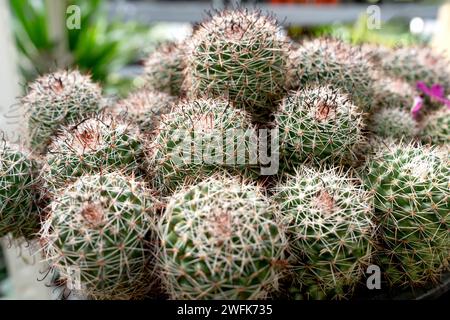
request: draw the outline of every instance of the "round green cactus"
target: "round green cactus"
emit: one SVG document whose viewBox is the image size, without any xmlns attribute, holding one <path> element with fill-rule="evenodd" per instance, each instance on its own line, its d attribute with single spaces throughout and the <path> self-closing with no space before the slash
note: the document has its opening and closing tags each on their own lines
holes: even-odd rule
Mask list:
<svg viewBox="0 0 450 320">
<path fill-rule="evenodd" d="M 50 142 L 52 137 L 61 126 L 69 124 L 75 121 L 98 112 L 103 106 L 103 100 L 100 87 L 92 82 L 89 76 L 82 75 L 77 71 L 62 71 L 42 76 L 30 84 L 27 95 L 22 98 L 22 103 L 27 111 L 28 119 L 28 138 L 32 149 L 41 153 L 45 152 L 47 147 Z"/>
<path fill-rule="evenodd" d="M 393 51 L 389 54 L 385 55 L 382 61 L 382 67 L 386 73 L 394 77 L 399 77 L 415 86 L 417 82 L 421 81 L 426 83 L 429 86 L 436 84 L 443 85 L 446 91 L 450 90 L 450 72 L 448 68 L 448 62 L 444 56 L 432 51 L 433 49 L 416 47 L 413 48 L 405 47 Z"/>
<path fill-rule="evenodd" d="M 175 43 L 166 43 L 162 45 L 149 55 L 145 62 L 145 81 L 147 86 L 152 90 L 164 92 L 172 96 L 180 96 L 182 84 L 184 79 L 183 73 L 185 60 L 183 53 L 185 47 L 181 44 Z"/>
<path fill-rule="evenodd" d="M 151 288 L 152 276 L 149 272 L 152 268 L 151 226 L 155 213 L 156 202 L 144 185 L 119 173 L 100 175 L 84 176 L 58 194 L 51 204 L 48 216 L 41 229 L 41 241 L 45 258 L 60 274 L 61 278 L 71 284 L 73 290 L 80 292 L 85 296 L 95 299 L 140 299 Z"/>
<path fill-rule="evenodd" d="M 316 39 L 316 40 L 303 43 L 298 49 L 291 52 L 290 59 L 290 66 L 288 69 L 288 87 L 295 90 L 300 89 L 307 85 L 322 85 L 329 84 L 347 94 L 350 98 L 359 108 L 365 112 L 369 112 L 373 105 L 373 89 L 372 85 L 374 80 L 371 71 L 371 65 L 358 48 L 352 47 L 337 40 L 325 39 Z"/>
<path fill-rule="evenodd" d="M 138 129 L 129 124 L 108 116 L 101 118 L 89 118 L 77 125 L 72 127 L 65 128 L 60 135 L 56 137 L 50 146 L 49 151 L 46 157 L 46 163 L 44 167 L 44 177 L 49 190 L 55 190 L 83 175 L 101 172 L 106 172 L 114 170 L 121 170 L 131 173 L 136 173 L 140 164 L 140 159 L 144 154 L 143 147 Z"/>
<path fill-rule="evenodd" d="M 369 193 L 363 189 L 356 179 L 351 178 L 335 169 L 323 170 L 317 170 L 305 167 L 301 167 L 294 175 L 289 176 L 276 187 L 274 197 L 279 205 L 283 224 L 286 225 L 290 251 L 293 277 L 293 285 L 290 289 L 295 299 L 338 299 L 349 298 L 364 274 L 364 268 L 371 261 L 372 249 L 371 238 L 374 232 L 374 226 L 371 220 L 373 212 Z"/>
<path fill-rule="evenodd" d="M 286 244 L 283 232 L 274 220 L 275 209 L 255 186 L 243 184 L 227 177 L 214 176 L 197 185 L 178 192 L 172 197 L 160 222 L 159 227 L 160 240 L 162 245 L 160 261 L 164 282 L 172 299 L 256 299 L 265 298 L 276 285 L 281 273 L 279 266 L 284 264 L 284 251 Z"/>
<path fill-rule="evenodd" d="M 449 182 L 450 170 L 448 153 L 443 154 L 435 148 L 391 143 L 390 145 L 380 147 L 376 155 L 367 162 L 367 169 L 366 184 L 374 195 L 374 203 L 377 218 L 380 229 L 380 235 L 384 249 L 380 249 L 379 256 L 387 281 L 394 287 L 423 285 L 429 282 L 437 281 L 444 265 L 448 264 L 450 249 L 450 240 L 448 230 L 450 222 L 450 201 Z"/>
<path fill-rule="evenodd" d="M 371 121 L 370 127 L 371 131 L 379 136 L 387 138 L 401 139 L 405 141 L 408 140 L 412 140 L 416 136 L 417 132 L 417 123 L 412 117 L 410 113 L 399 108 L 389 108 L 387 109 L 382 109 L 378 111 L 372 116 Z"/>
<path fill-rule="evenodd" d="M 31 159 L 27 153 L 12 145 L 5 143 L 0 146 L 0 238 L 10 233 L 13 238 L 17 239 L 21 238 L 30 239 L 39 231 L 39 215 L 35 205 L 35 191 L 37 187 L 36 172 L 36 163 Z"/>
<path fill-rule="evenodd" d="M 227 102 L 219 100 L 200 99 L 195 101 L 186 101 L 179 104 L 170 114 L 166 115 L 157 130 L 155 139 L 149 143 L 147 155 L 148 171 L 152 174 L 154 188 L 166 193 L 173 192 L 179 187 L 187 183 L 193 183 L 218 171 L 227 170 L 245 175 L 252 175 L 259 168 L 256 159 L 252 160 L 253 155 L 249 146 L 257 146 L 256 135 L 250 122 L 243 111 L 230 107 Z"/>
<path fill-rule="evenodd" d="M 280 112 L 275 115 L 279 127 L 280 137 L 280 156 L 285 166 L 296 167 L 309 160 L 320 162 L 328 161 L 335 162 L 347 161 L 353 157 L 353 149 L 364 141 L 363 131 L 364 127 L 362 114 L 356 106 L 351 103 L 348 97 L 331 87 L 310 87 L 293 93 L 284 99 Z"/>
<path fill-rule="evenodd" d="M 138 126 L 141 132 L 146 133 L 150 133 L 156 129 L 161 119 L 161 116 L 170 112 L 175 101 L 175 98 L 165 93 L 155 91 L 144 88 L 132 94 L 128 97 L 118 102 L 114 108 L 114 113 L 121 116 Z"/>
<path fill-rule="evenodd" d="M 380 109 L 398 108 L 407 111 L 409 111 L 413 105 L 414 99 L 417 94 L 412 86 L 405 81 L 399 78 L 391 78 L 382 73 L 375 78 L 377 78 L 373 85 L 374 93 L 373 97 L 374 101 L 373 113 L 376 113 Z"/>
<path fill-rule="evenodd" d="M 234 106 L 247 110 L 251 113 L 255 121 L 267 122 L 269 114 L 275 110 L 285 91 L 286 69 L 288 58 L 288 47 L 287 40 L 281 33 L 279 25 L 270 17 L 262 15 L 258 12 L 240 10 L 230 11 L 226 10 L 218 13 L 208 21 L 201 24 L 189 43 L 189 48 L 187 56 L 186 81 L 185 85 L 189 95 L 193 97 L 227 97 Z"/>
<path fill-rule="evenodd" d="M 446 109 L 442 109 L 428 116 L 425 120 L 422 126 L 420 134 L 421 138 L 424 143 L 430 143 L 438 145 L 450 145 L 450 112 Z"/>
</svg>

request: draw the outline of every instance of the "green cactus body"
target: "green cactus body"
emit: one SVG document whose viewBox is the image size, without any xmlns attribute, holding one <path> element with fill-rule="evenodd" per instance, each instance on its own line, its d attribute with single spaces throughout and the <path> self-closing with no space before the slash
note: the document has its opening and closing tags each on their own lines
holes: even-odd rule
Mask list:
<svg viewBox="0 0 450 320">
<path fill-rule="evenodd" d="M 103 102 L 100 87 L 96 84 L 92 83 L 90 77 L 82 75 L 77 71 L 62 71 L 50 74 L 39 78 L 29 86 L 28 94 L 22 98 L 22 103 L 27 111 L 28 119 L 28 130 L 29 142 L 32 149 L 38 152 L 45 152 L 47 147 L 50 142 L 52 137 L 62 125 L 66 125 L 83 118 L 98 112 L 102 108 Z"/>
<path fill-rule="evenodd" d="M 173 299 L 264 299 L 276 285 L 281 273 L 277 265 L 282 265 L 284 258 L 283 254 L 286 243 L 283 233 L 274 221 L 274 209 L 255 186 L 242 184 L 233 179 L 215 176 L 197 185 L 178 192 L 172 197 L 160 222 L 159 227 L 160 240 L 162 244 L 160 262 L 166 288 Z"/>
<path fill-rule="evenodd" d="M 450 145 L 450 113 L 447 109 L 443 109 L 428 116 L 425 120 L 420 133 L 421 138 L 424 143 L 430 143 L 438 145 Z"/>
<path fill-rule="evenodd" d="M 257 12 L 245 11 L 223 11 L 214 16 L 208 21 L 203 23 L 196 32 L 191 40 L 187 57 L 186 80 L 185 86 L 190 96 L 195 97 L 226 97 L 235 106 L 249 111 L 255 120 L 261 122 L 267 122 L 269 114 L 275 110 L 285 91 L 285 79 L 288 56 L 288 47 L 286 38 L 281 35 L 280 28 L 272 18 L 264 16 Z"/>
<path fill-rule="evenodd" d="M 165 116 L 161 122 L 154 140 L 148 145 L 147 160 L 149 171 L 153 177 L 154 188 L 167 193 L 173 192 L 180 186 L 198 181 L 218 171 L 226 170 L 236 173 L 241 173 L 245 176 L 255 175 L 258 168 L 256 156 L 250 151 L 249 146 L 257 146 L 258 142 L 254 140 L 255 136 L 250 122 L 243 111 L 232 108 L 227 102 L 219 100 L 200 99 L 192 102 L 183 102 L 174 108 L 173 112 Z"/>
<path fill-rule="evenodd" d="M 150 55 L 145 62 L 145 76 L 146 84 L 150 89 L 163 92 L 175 97 L 180 96 L 182 84 L 184 79 L 183 71 L 184 69 L 184 57 L 183 53 L 184 47 L 182 44 L 172 43 L 163 44 L 153 52 Z"/>
<path fill-rule="evenodd" d="M 39 229 L 39 216 L 36 209 L 34 191 L 36 187 L 35 173 L 36 165 L 32 159 L 25 153 L 18 148 L 7 143 L 0 147 L 0 238 L 10 233 L 16 239 L 23 237 L 30 240 Z"/>
<path fill-rule="evenodd" d="M 417 123 L 412 117 L 410 113 L 399 108 L 391 108 L 387 109 L 382 109 L 378 111 L 372 116 L 371 120 L 371 124 L 369 128 L 376 134 L 381 137 L 398 139 L 403 141 L 411 140 L 416 136 L 417 132 Z"/>
<path fill-rule="evenodd" d="M 49 148 L 49 152 L 46 157 L 46 164 L 44 168 L 44 176 L 47 186 L 50 191 L 57 189 L 83 175 L 116 170 L 121 170 L 131 173 L 136 173 L 140 165 L 139 160 L 144 155 L 143 148 L 138 129 L 126 123 L 122 122 L 110 117 L 92 118 L 86 120 L 74 127 L 69 127 L 62 131 L 62 134 L 56 137 Z"/>
<path fill-rule="evenodd" d="M 450 71 L 448 71 L 448 62 L 445 57 L 437 54 L 428 48 L 410 48 L 406 47 L 391 52 L 382 59 L 382 66 L 386 73 L 394 77 L 400 77 L 414 86 L 420 81 L 424 82 L 429 86 L 436 84 L 443 85 L 448 94 L 450 87 Z"/>
<path fill-rule="evenodd" d="M 403 80 L 399 78 L 391 78 L 387 76 L 382 72 L 378 77 L 373 86 L 374 90 L 374 107 L 373 113 L 375 113 L 380 109 L 386 109 L 395 108 L 404 110 L 409 111 L 413 105 L 414 99 L 417 94 L 414 89 L 410 84 Z"/>
<path fill-rule="evenodd" d="M 356 105 L 364 112 L 369 112 L 373 105 L 373 82 L 374 80 L 370 71 L 371 65 L 366 60 L 359 50 L 339 41 L 327 39 L 317 39 L 313 41 L 306 42 L 298 49 L 292 52 L 290 56 L 290 66 L 288 69 L 288 88 L 296 90 L 300 89 L 307 85 L 322 85 L 329 84 L 347 94 Z"/>
<path fill-rule="evenodd" d="M 333 169 L 323 171 L 302 167 L 293 175 L 288 177 L 276 187 L 274 197 L 279 206 L 283 224 L 286 225 L 293 270 L 293 283 L 291 290 L 296 299 L 338 299 L 349 298 L 358 283 L 362 278 L 366 265 L 370 262 L 372 251 L 371 238 L 375 229 L 371 220 L 373 213 L 369 194 L 360 186 L 356 180 Z"/>
<path fill-rule="evenodd" d="M 140 131 L 144 133 L 150 133 L 156 129 L 160 120 L 162 115 L 170 112 L 175 99 L 167 94 L 165 93 L 155 91 L 144 88 L 132 94 L 128 97 L 118 102 L 114 109 L 114 113 L 122 116 L 127 120 L 135 124 L 139 127 Z"/>
<path fill-rule="evenodd" d="M 365 139 L 362 132 L 364 128 L 362 114 L 358 108 L 351 103 L 347 95 L 343 95 L 338 91 L 330 87 L 311 87 L 293 93 L 284 99 L 281 110 L 276 116 L 276 120 L 279 127 L 280 137 L 280 152 L 281 162 L 291 167 L 296 167 L 308 160 L 319 162 L 327 161 L 336 162 L 346 161 L 352 157 L 353 149 Z"/>
<path fill-rule="evenodd" d="M 50 213 L 41 230 L 41 241 L 46 259 L 74 289 L 91 298 L 98 299 L 140 299 L 151 287 L 152 273 L 148 273 L 151 263 L 150 230 L 154 216 L 155 200 L 142 184 L 119 173 L 111 173 L 103 175 L 84 176 L 62 191 L 53 201 L 50 206 Z"/>
<path fill-rule="evenodd" d="M 450 248 L 450 240 L 448 231 L 450 220 L 450 203 L 449 182 L 450 170 L 448 153 L 444 154 L 437 149 L 403 144 L 391 144 L 387 147 L 383 145 L 375 156 L 368 161 L 366 183 L 374 195 L 374 201 L 383 249 L 380 249 L 379 255 L 386 278 L 393 287 L 423 285 L 437 280 L 443 267 L 448 263 Z"/>
</svg>

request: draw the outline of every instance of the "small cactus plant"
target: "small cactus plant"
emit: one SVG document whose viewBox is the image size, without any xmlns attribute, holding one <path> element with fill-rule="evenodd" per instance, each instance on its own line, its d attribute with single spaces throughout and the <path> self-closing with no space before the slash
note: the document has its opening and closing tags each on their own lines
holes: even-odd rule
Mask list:
<svg viewBox="0 0 450 320">
<path fill-rule="evenodd" d="M 276 285 L 281 274 L 278 266 L 283 265 L 284 257 L 283 253 L 286 243 L 283 232 L 274 220 L 275 209 L 255 186 L 243 184 L 227 177 L 214 176 L 196 185 L 180 191 L 172 197 L 159 224 L 160 239 L 162 246 L 160 260 L 165 285 L 172 299 L 256 299 L 265 298 Z"/>
<path fill-rule="evenodd" d="M 431 114 L 425 119 L 423 124 L 421 125 L 421 129 L 420 133 L 421 139 L 424 143 L 430 143 L 438 145 L 450 145 L 450 111 L 446 109 L 442 109 L 438 111 Z"/>
<path fill-rule="evenodd" d="M 147 161 L 149 170 L 153 178 L 154 187 L 164 193 L 169 193 L 188 183 L 193 183 L 218 171 L 227 170 L 251 176 L 258 167 L 256 162 L 252 162 L 248 146 L 254 142 L 255 135 L 246 136 L 248 132 L 253 133 L 251 123 L 244 112 L 233 108 L 224 100 L 198 99 L 200 100 L 182 102 L 174 109 L 172 113 L 165 116 L 157 129 L 155 139 L 149 145 L 147 149 Z"/>
<path fill-rule="evenodd" d="M 383 73 L 381 73 L 380 78 L 376 80 L 373 86 L 374 92 L 373 98 L 374 102 L 373 113 L 375 113 L 380 109 L 386 109 L 395 108 L 404 110 L 409 111 L 413 105 L 414 99 L 417 94 L 414 89 L 415 88 L 405 81 L 399 78 L 391 78 L 387 76 Z"/>
<path fill-rule="evenodd" d="M 288 69 L 288 88 L 295 90 L 301 89 L 305 86 L 310 85 L 324 85 L 328 84 L 348 95 L 353 103 L 359 107 L 363 112 L 370 112 L 373 105 L 373 89 L 372 85 L 374 80 L 370 71 L 371 66 L 359 50 L 341 42 L 336 40 L 326 39 L 316 39 L 316 40 L 305 42 L 298 49 L 291 52 L 290 57 L 290 66 Z"/>
<path fill-rule="evenodd" d="M 153 52 L 149 56 L 145 62 L 145 83 L 150 89 L 163 92 L 173 96 L 180 96 L 182 84 L 184 79 L 183 73 L 185 60 L 183 53 L 184 47 L 181 43 L 164 43 Z"/>
<path fill-rule="evenodd" d="M 50 205 L 50 213 L 41 229 L 41 241 L 45 258 L 75 290 L 90 298 L 97 299 L 139 299 L 151 288 L 152 279 L 151 268 L 152 263 L 151 230 L 152 220 L 155 216 L 156 201 L 140 182 L 119 173 L 101 175 L 83 176 L 58 194 Z"/>
<path fill-rule="evenodd" d="M 60 71 L 55 73 L 42 76 L 30 85 L 28 91 L 27 95 L 22 98 L 22 102 L 26 110 L 28 118 L 28 136 L 30 145 L 33 150 L 42 153 L 44 153 L 53 136 L 62 125 L 66 125 L 100 111 L 103 106 L 103 101 L 100 87 L 91 81 L 90 77 L 81 74 L 77 71 Z"/>
<path fill-rule="evenodd" d="M 269 114 L 275 110 L 285 91 L 285 77 L 288 58 L 288 47 L 286 38 L 281 35 L 280 28 L 274 19 L 256 12 L 244 10 L 228 11 L 226 10 L 218 13 L 209 20 L 201 24 L 190 41 L 187 57 L 186 78 L 186 85 L 189 95 L 195 97 L 226 97 L 235 106 L 249 111 L 255 121 L 267 122 Z"/>
<path fill-rule="evenodd" d="M 374 226 L 371 220 L 373 213 L 369 193 L 363 189 L 357 180 L 339 172 L 335 169 L 321 170 L 312 169 L 307 167 L 301 167 L 294 175 L 290 175 L 275 188 L 274 198 L 278 202 L 282 224 L 286 225 L 293 273 L 293 285 L 290 290 L 294 298 L 303 299 L 338 299 L 349 298 L 364 273 L 364 267 L 370 262 L 372 251 L 371 238 L 374 232 Z"/>
<path fill-rule="evenodd" d="M 356 106 L 350 101 L 348 96 L 330 86 L 324 87 L 308 87 L 291 94 L 283 101 L 281 109 L 276 115 L 276 120 L 279 127 L 280 137 L 280 156 L 283 160 L 284 165 L 292 167 L 298 166 L 309 160 L 320 162 L 328 161 L 333 162 L 340 162 L 352 157 L 353 149 L 364 140 L 363 130 L 364 126 L 362 114 Z"/>
<path fill-rule="evenodd" d="M 36 163 L 30 157 L 28 153 L 14 146 L 4 142 L 0 147 L 0 238 L 10 233 L 15 239 L 24 238 L 28 240 L 32 238 L 39 230 L 39 216 L 35 205 L 36 195 L 35 190 L 37 186 L 36 173 Z"/>
<path fill-rule="evenodd" d="M 441 152 L 434 148 L 417 146 L 401 143 L 390 143 L 386 146 L 379 147 L 377 154 L 368 160 L 367 169 L 366 184 L 373 194 L 376 217 L 379 225 L 382 244 L 378 255 L 383 266 L 388 283 L 393 287 L 410 286 L 418 286 L 437 281 L 444 266 L 449 261 L 450 243 L 448 230 L 450 221 L 450 211 L 449 182 L 450 170 L 448 153 L 443 156 Z"/>
<path fill-rule="evenodd" d="M 114 114 L 121 116 L 138 126 L 142 133 L 150 133 L 156 129 L 160 120 L 162 115 L 170 112 L 175 101 L 175 98 L 165 93 L 151 90 L 144 88 L 132 94 L 128 97 L 118 102 L 114 108 Z"/>
<path fill-rule="evenodd" d="M 381 137 L 397 139 L 406 141 L 407 140 L 412 140 L 416 135 L 418 131 L 417 124 L 415 120 L 412 117 L 410 113 L 399 108 L 386 108 L 378 111 L 373 115 L 371 119 L 370 130 Z"/>
<path fill-rule="evenodd" d="M 46 163 L 44 167 L 44 177 L 49 190 L 55 190 L 83 175 L 117 170 L 121 170 L 131 173 L 137 173 L 139 166 L 139 159 L 143 157 L 143 145 L 140 139 L 139 130 L 126 122 L 122 122 L 112 117 L 104 116 L 105 117 L 89 118 L 75 126 L 64 128 L 58 136 L 54 140 L 49 148 L 49 152 L 46 157 Z"/>
</svg>

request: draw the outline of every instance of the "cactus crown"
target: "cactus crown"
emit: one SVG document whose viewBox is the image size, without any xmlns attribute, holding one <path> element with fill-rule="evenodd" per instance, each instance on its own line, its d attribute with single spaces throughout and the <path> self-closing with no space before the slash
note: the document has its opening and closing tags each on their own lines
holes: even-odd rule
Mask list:
<svg viewBox="0 0 450 320">
<path fill-rule="evenodd" d="M 62 186 L 66 183 L 72 181 L 76 178 L 86 174 L 100 172 L 107 172 L 113 170 L 124 170 L 130 173 L 136 173 L 139 166 L 139 158 L 143 156 L 143 147 L 140 139 L 139 130 L 128 123 L 122 122 L 110 116 L 98 116 L 100 117 L 87 119 L 75 126 L 69 127 L 62 129 L 60 134 L 53 140 L 46 158 L 46 164 L 44 168 L 44 176 L 47 183 L 51 190 Z"/>
<path fill-rule="evenodd" d="M 150 264 L 151 250 L 148 236 L 154 215 L 155 200 L 142 184 L 119 173 L 111 173 L 103 175 L 84 176 L 57 195 L 50 206 L 50 213 L 41 230 L 41 240 L 45 256 L 52 266 L 58 270 L 63 278 L 78 286 L 75 290 L 80 290 L 89 297 L 99 299 L 127 299 L 138 298 L 150 289 L 148 269 Z M 73 278 L 72 271 L 74 271 L 77 278 Z"/>
<path fill-rule="evenodd" d="M 225 96 L 235 106 L 249 111 L 256 121 L 266 122 L 268 114 L 276 109 L 276 105 L 284 93 L 285 81 L 285 74 L 284 70 L 287 64 L 287 43 L 285 38 L 281 35 L 280 28 L 273 18 L 262 15 L 258 12 L 245 10 L 231 11 L 226 10 L 218 13 L 209 20 L 201 24 L 191 40 L 187 57 L 186 80 L 190 96 L 199 96 L 216 97 Z"/>
<path fill-rule="evenodd" d="M 30 85 L 26 96 L 21 99 L 27 111 L 29 136 L 31 147 L 37 151 L 44 152 L 52 137 L 61 126 L 69 124 L 79 119 L 90 115 L 99 111 L 103 106 L 101 91 L 100 87 L 92 82 L 89 76 L 82 75 L 77 71 L 62 71 L 51 74 L 42 76 Z"/>
<path fill-rule="evenodd" d="M 286 159 L 285 163 L 291 162 L 294 167 L 309 159 L 321 162 L 329 160 L 339 162 L 353 154 L 353 148 L 363 141 L 363 123 L 362 114 L 357 107 L 350 102 L 349 98 L 330 86 L 326 87 L 317 87 L 313 86 L 290 94 L 283 102 L 281 110 L 276 116 L 276 120 L 279 126 L 281 146 L 281 156 Z"/>
<path fill-rule="evenodd" d="M 283 223 L 287 228 L 287 232 L 292 260 L 295 286 L 300 284 L 300 294 L 305 294 L 307 298 L 317 299 L 330 298 L 348 298 L 362 276 L 364 265 L 370 261 L 372 248 L 370 239 L 373 234 L 374 227 L 371 221 L 372 215 L 372 208 L 369 194 L 359 185 L 359 181 L 335 169 L 321 170 L 312 169 L 307 167 L 300 167 L 293 176 L 288 175 L 286 179 L 276 187 L 274 197 L 278 202 Z"/>
<path fill-rule="evenodd" d="M 173 298 L 180 299 L 251 299 L 264 298 L 276 285 L 280 274 L 276 266 L 279 261 L 283 260 L 283 253 L 285 242 L 282 231 L 274 221 L 275 210 L 255 186 L 243 184 L 227 177 L 213 176 L 197 185 L 178 192 L 171 199 L 159 224 L 160 238 L 162 243 L 161 266 L 167 288 Z"/>
</svg>

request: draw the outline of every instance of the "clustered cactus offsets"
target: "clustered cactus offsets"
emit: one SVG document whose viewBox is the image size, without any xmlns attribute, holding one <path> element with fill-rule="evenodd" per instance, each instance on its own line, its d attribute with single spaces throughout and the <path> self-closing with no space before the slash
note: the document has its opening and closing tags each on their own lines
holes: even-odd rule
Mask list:
<svg viewBox="0 0 450 320">
<path fill-rule="evenodd" d="M 51 138 L 61 126 L 83 118 L 89 115 L 97 112 L 102 108 L 103 102 L 100 87 L 91 81 L 89 76 L 83 75 L 76 71 L 62 71 L 40 77 L 30 85 L 27 95 L 22 99 L 28 118 L 28 123 L 29 141 L 31 148 L 39 152 L 44 152 L 51 140 Z"/>
<path fill-rule="evenodd" d="M 338 40 L 320 38 L 293 43 L 273 17 L 254 11 L 241 9 L 221 11 L 197 26 L 193 35 L 178 44 L 164 44 L 147 58 L 143 86 L 121 100 L 102 96 L 102 88 L 77 71 L 61 71 L 37 78 L 21 101 L 28 113 L 30 152 L 7 143 L 0 147 L 0 237 L 8 235 L 17 242 L 32 241 L 42 248 L 38 253 L 60 277 L 58 283 L 90 299 L 132 299 L 155 298 L 190 299 L 364 299 L 381 293 L 367 290 L 368 267 L 379 266 L 383 293 L 391 297 L 406 290 L 412 297 L 437 283 L 449 271 L 450 257 L 449 223 L 450 203 L 449 112 L 441 88 L 448 94 L 450 79 L 445 60 L 425 48 L 391 49 L 369 45 L 357 46 Z"/>
</svg>

